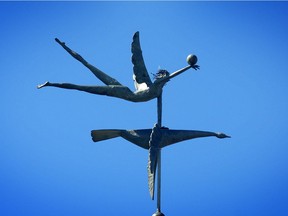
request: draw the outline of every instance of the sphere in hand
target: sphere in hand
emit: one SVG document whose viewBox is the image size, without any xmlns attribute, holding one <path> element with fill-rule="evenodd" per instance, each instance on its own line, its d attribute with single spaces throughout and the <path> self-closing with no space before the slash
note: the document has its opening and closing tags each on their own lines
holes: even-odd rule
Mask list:
<svg viewBox="0 0 288 216">
<path fill-rule="evenodd" d="M 192 66 L 196 64 L 198 59 L 197 60 L 197 56 L 195 55 L 191 54 L 187 56 L 187 63 Z"/>
</svg>

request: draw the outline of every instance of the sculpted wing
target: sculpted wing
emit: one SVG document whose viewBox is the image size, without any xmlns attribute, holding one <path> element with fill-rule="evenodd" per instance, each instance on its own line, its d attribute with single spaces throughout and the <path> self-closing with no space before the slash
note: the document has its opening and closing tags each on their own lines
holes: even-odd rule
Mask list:
<svg viewBox="0 0 288 216">
<path fill-rule="evenodd" d="M 162 137 L 161 129 L 158 124 L 155 124 L 153 128 L 150 136 L 149 145 L 150 146 L 149 151 L 148 164 L 147 168 L 148 174 L 148 184 L 150 195 L 152 200 L 154 199 L 155 183 L 156 170 L 158 162 L 158 157 L 161 146 L 162 140 L 163 140 Z"/>
<path fill-rule="evenodd" d="M 149 87 L 152 83 L 152 82 L 147 71 L 144 61 L 140 44 L 139 36 L 139 32 L 137 31 L 134 35 L 133 37 L 133 41 L 131 45 L 132 58 L 133 68 L 133 74 L 134 72 L 133 78 L 135 82 L 135 86 L 136 90 L 144 89 L 145 88 Z"/>
</svg>

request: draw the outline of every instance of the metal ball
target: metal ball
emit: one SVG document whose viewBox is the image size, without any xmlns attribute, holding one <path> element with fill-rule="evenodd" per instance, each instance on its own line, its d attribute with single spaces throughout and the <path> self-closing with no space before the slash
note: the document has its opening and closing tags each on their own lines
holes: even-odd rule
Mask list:
<svg viewBox="0 0 288 216">
<path fill-rule="evenodd" d="M 188 64 L 192 66 L 196 64 L 198 60 L 196 55 L 191 54 L 187 56 L 187 60 L 186 58 Z"/>
</svg>

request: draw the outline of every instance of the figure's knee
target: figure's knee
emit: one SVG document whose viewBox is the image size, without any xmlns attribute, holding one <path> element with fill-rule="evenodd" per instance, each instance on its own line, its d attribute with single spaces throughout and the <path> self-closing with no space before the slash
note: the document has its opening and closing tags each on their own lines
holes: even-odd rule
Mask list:
<svg viewBox="0 0 288 216">
<path fill-rule="evenodd" d="M 130 101 L 134 101 L 135 99 L 135 95 L 128 87 L 120 85 L 108 85 L 110 86 L 106 86 L 110 89 L 107 92 L 109 97 L 110 96 L 115 97 Z"/>
</svg>

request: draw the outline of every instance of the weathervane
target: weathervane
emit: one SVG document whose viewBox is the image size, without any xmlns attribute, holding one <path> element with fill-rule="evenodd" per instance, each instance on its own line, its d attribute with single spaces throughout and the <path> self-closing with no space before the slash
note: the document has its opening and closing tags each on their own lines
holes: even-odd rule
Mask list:
<svg viewBox="0 0 288 216">
<path fill-rule="evenodd" d="M 183 141 L 196 138 L 212 136 L 219 138 L 230 138 L 225 134 L 205 131 L 189 130 L 173 130 L 162 126 L 162 89 L 166 83 L 176 76 L 191 68 L 197 70 L 198 68 L 196 55 L 188 55 L 187 60 L 188 66 L 178 70 L 170 74 L 168 71 L 161 69 L 154 75 L 155 81 L 152 82 L 147 71 L 142 54 L 139 37 L 139 32 L 136 32 L 133 37 L 133 41 L 131 46 L 133 69 L 133 78 L 136 91 L 134 92 L 116 80 L 89 63 L 80 55 L 76 52 L 72 50 L 57 38 L 54 40 L 59 44 L 73 57 L 79 61 L 91 71 L 97 78 L 103 82 L 106 86 L 90 86 L 78 85 L 67 83 L 56 83 L 46 82 L 43 84 L 37 86 L 38 89 L 49 86 L 54 87 L 77 90 L 100 95 L 104 95 L 118 98 L 133 102 L 145 102 L 157 98 L 157 122 L 152 129 L 128 130 L 91 130 L 92 141 L 96 142 L 117 137 L 121 137 L 136 145 L 148 150 L 149 150 L 148 163 L 147 169 L 148 175 L 148 185 L 151 198 L 154 199 L 155 183 L 156 172 L 157 174 L 157 210 L 152 216 L 165 216 L 161 211 L 161 149 L 167 146 Z"/>
</svg>

